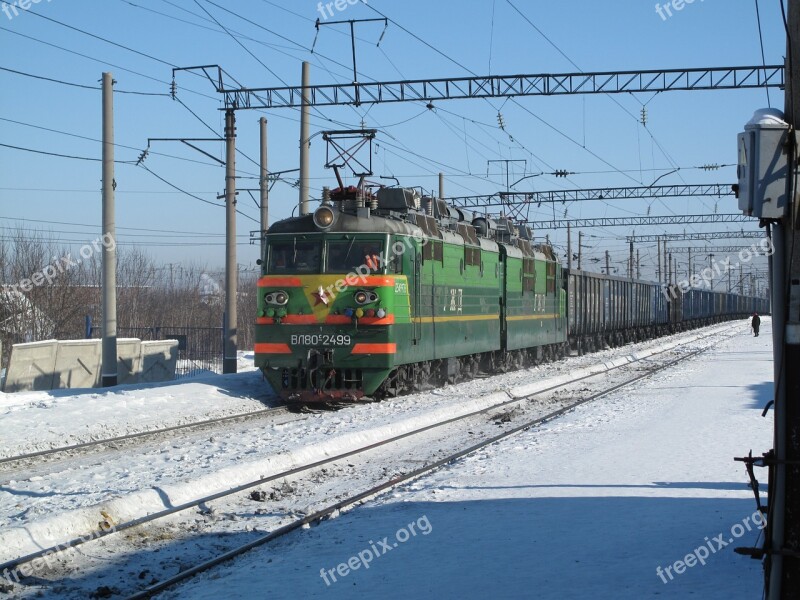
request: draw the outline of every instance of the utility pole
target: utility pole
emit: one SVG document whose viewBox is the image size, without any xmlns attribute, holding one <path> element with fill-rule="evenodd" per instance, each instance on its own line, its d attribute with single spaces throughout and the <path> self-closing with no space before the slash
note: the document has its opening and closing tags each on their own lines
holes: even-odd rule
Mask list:
<svg viewBox="0 0 800 600">
<path fill-rule="evenodd" d="M 571 228 L 568 224 L 567 233 L 567 265 L 570 272 L 572 271 L 572 251 L 571 232 Z"/>
<path fill-rule="evenodd" d="M 638 248 L 636 251 L 636 265 L 637 279 L 640 280 L 641 278 L 641 268 L 640 255 L 640 251 Z"/>
<path fill-rule="evenodd" d="M 578 246 L 578 271 L 582 271 L 582 254 L 583 242 L 582 244 L 583 233 L 579 231 L 578 238 L 579 241 Z"/>
<path fill-rule="evenodd" d="M 688 280 L 691 286 L 691 283 L 693 274 L 692 261 L 692 251 L 691 247 L 689 247 L 688 254 Z"/>
<path fill-rule="evenodd" d="M 657 239 L 658 269 L 657 278 L 660 285 L 663 281 L 662 274 L 662 260 L 661 251 L 662 245 L 660 239 Z"/>
<path fill-rule="evenodd" d="M 103 387 L 113 386 L 117 385 L 118 372 L 117 367 L 116 265 L 115 197 L 114 142 L 113 89 L 114 83 L 112 73 L 106 71 L 102 76 L 102 236 L 103 243 L 102 260 L 102 291 L 103 325 L 101 383 Z"/>
<path fill-rule="evenodd" d="M 728 277 L 728 293 L 732 293 L 732 269 L 729 268 L 727 273 Z"/>
<path fill-rule="evenodd" d="M 260 211 L 261 239 L 261 259 L 265 259 L 266 244 L 266 240 L 264 236 L 269 227 L 269 202 L 268 159 L 268 143 L 267 118 L 261 117 L 259 121 L 260 125 Z"/>
<path fill-rule="evenodd" d="M 713 264 L 714 254 L 710 254 L 708 255 L 709 259 L 710 283 L 710 290 L 713 290 L 714 285 L 713 278 Z"/>
<path fill-rule="evenodd" d="M 236 131 L 235 122 L 235 112 L 234 108 L 228 108 L 225 112 L 226 168 L 225 203 L 226 209 L 226 304 L 224 328 L 223 374 L 237 373 L 237 329 L 238 325 L 237 308 L 238 273 L 236 239 L 236 185 L 235 148 Z"/>
<path fill-rule="evenodd" d="M 667 278 L 667 283 L 672 286 L 672 277 L 674 266 L 672 262 L 672 252 L 670 252 L 669 255 L 669 274 Z"/>
<path fill-rule="evenodd" d="M 300 161 L 299 212 L 300 216 L 309 214 L 310 210 L 309 206 L 310 148 L 310 108 L 311 100 L 309 95 L 310 79 L 310 64 L 305 61 L 302 64 L 302 95 L 301 118 L 300 143 Z"/>
<path fill-rule="evenodd" d="M 606 250 L 605 255 L 606 270 L 606 274 L 609 275 L 611 274 L 610 269 L 610 257 L 609 252 L 610 251 Z"/>
<path fill-rule="evenodd" d="M 444 200 L 445 196 L 444 187 L 445 183 L 444 182 L 444 173 L 439 172 L 439 198 L 440 200 Z"/>
<path fill-rule="evenodd" d="M 631 241 L 629 245 L 629 268 L 628 273 L 629 279 L 634 279 L 634 243 Z"/>
<path fill-rule="evenodd" d="M 743 265 L 740 264 L 739 269 L 740 267 L 739 282 L 739 288 L 740 286 L 739 294 L 744 295 L 743 271 Z"/>
</svg>

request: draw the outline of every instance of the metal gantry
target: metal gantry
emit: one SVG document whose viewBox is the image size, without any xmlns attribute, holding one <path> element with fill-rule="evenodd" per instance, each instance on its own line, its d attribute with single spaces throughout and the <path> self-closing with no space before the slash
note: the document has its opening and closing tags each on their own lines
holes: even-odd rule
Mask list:
<svg viewBox="0 0 800 600">
<path fill-rule="evenodd" d="M 770 248 L 762 248 L 757 244 L 752 244 L 748 246 L 744 245 L 736 246 L 731 245 L 727 246 L 696 246 L 692 247 L 688 246 L 684 247 L 670 247 L 669 252 L 676 254 L 711 252 L 724 254 L 735 253 L 745 250 L 753 251 L 754 249 L 766 253 Z"/>
<path fill-rule="evenodd" d="M 455 99 L 625 93 L 653 93 L 657 92 L 765 88 L 782 88 L 784 84 L 784 65 L 707 68 L 549 74 L 525 74 L 501 76 L 484 76 L 316 85 L 307 88 L 311 107 L 406 102 L 412 101 L 425 102 Z M 299 108 L 302 102 L 303 86 L 265 87 L 258 88 L 228 87 L 217 84 L 217 92 L 223 94 L 226 108 L 251 109 Z M 206 74 L 213 83 L 222 82 L 222 76 L 215 79 Z"/>
<path fill-rule="evenodd" d="M 728 231 L 724 232 L 692 233 L 659 234 L 655 235 L 634 235 L 626 237 L 626 241 L 637 243 L 649 243 L 663 241 L 671 241 L 678 240 L 683 241 L 698 240 L 703 241 L 707 240 L 728 239 L 766 239 L 764 233 L 760 231 Z"/>
<path fill-rule="evenodd" d="M 458 207 L 465 208 L 503 207 L 507 206 L 588 201 L 607 201 L 629 199 L 680 197 L 728 197 L 734 195 L 732 184 L 715 183 L 713 184 L 692 184 L 595 188 L 523 192 L 500 192 L 490 195 L 463 196 L 447 198 L 448 202 Z"/>
<path fill-rule="evenodd" d="M 536 230 L 549 229 L 584 228 L 595 227 L 613 227 L 624 226 L 629 227 L 659 225 L 672 225 L 714 223 L 746 222 L 754 220 L 742 214 L 736 214 L 673 215 L 663 216 L 628 217 L 614 218 L 564 219 L 545 221 L 528 221 L 527 224 Z"/>
</svg>

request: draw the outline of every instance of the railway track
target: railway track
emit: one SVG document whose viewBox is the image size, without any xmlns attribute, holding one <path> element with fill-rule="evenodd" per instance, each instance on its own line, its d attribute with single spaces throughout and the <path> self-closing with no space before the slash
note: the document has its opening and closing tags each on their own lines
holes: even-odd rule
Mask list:
<svg viewBox="0 0 800 600">
<path fill-rule="evenodd" d="M 345 509 L 381 492 L 426 474 L 451 462 L 510 436 L 555 419 L 580 406 L 643 380 L 657 373 L 694 357 L 716 345 L 712 342 L 703 348 L 657 365 L 646 364 L 671 350 L 667 350 L 595 373 L 571 379 L 522 397 L 514 397 L 490 407 L 439 422 L 346 452 L 252 481 L 218 493 L 200 498 L 124 523 L 116 524 L 110 531 L 98 531 L 88 539 L 78 539 L 28 555 L 1 565 L 0 570 L 11 569 L 45 556 L 165 518 L 172 515 L 278 480 L 284 479 L 331 464 L 432 431 L 515 405 L 528 403 L 547 394 L 590 379 L 600 377 L 627 367 L 636 371 L 632 376 L 588 396 L 578 398 L 557 409 L 535 417 L 476 443 L 399 476 L 395 476 L 352 496 L 282 526 L 268 534 L 182 571 L 177 575 L 154 584 L 130 598 L 147 598 L 196 574 L 311 523 L 318 522 L 339 510 Z M 725 336 L 731 330 L 726 330 L 709 337 Z"/>
<path fill-rule="evenodd" d="M 117 451 L 123 450 L 139 442 L 158 438 L 167 434 L 172 434 L 176 432 L 193 432 L 216 427 L 223 424 L 238 422 L 243 422 L 275 416 L 289 412 L 289 408 L 285 406 L 279 406 L 270 408 L 163 428 L 71 445 L 8 457 L 0 458 L 0 473 L 18 470 L 17 469 L 70 459 L 106 450 L 111 448 Z"/>
</svg>

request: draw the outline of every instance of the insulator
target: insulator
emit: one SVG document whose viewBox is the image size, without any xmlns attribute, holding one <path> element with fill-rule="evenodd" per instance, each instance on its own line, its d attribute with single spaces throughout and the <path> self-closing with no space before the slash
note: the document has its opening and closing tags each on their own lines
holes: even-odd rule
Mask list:
<svg viewBox="0 0 800 600">
<path fill-rule="evenodd" d="M 504 118 L 502 114 L 503 113 L 498 112 L 497 117 L 498 125 L 501 130 L 505 130 L 505 125 Z"/>
<path fill-rule="evenodd" d="M 642 124 L 646 126 L 647 122 L 647 110 L 645 106 L 643 106 L 641 110 L 641 120 Z"/>
</svg>

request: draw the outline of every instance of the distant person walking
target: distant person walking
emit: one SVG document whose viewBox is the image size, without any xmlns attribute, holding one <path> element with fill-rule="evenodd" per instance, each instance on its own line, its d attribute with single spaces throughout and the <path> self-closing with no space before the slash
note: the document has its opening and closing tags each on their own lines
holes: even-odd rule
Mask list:
<svg viewBox="0 0 800 600">
<path fill-rule="evenodd" d="M 761 320 L 757 313 L 754 313 L 753 317 L 752 318 L 752 324 L 751 324 L 754 332 L 754 336 L 758 338 L 760 325 Z"/>
</svg>

